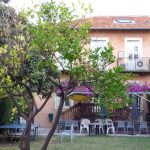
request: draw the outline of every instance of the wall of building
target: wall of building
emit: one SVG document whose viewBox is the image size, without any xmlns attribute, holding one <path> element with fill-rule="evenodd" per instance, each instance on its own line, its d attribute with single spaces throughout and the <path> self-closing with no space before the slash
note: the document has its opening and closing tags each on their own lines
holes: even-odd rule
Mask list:
<svg viewBox="0 0 150 150">
<path fill-rule="evenodd" d="M 141 38 L 142 40 L 142 57 L 149 57 L 150 59 L 150 31 L 120 31 L 122 30 L 110 31 L 112 30 L 106 31 L 105 30 L 101 31 L 96 30 L 91 33 L 91 37 L 108 38 L 109 42 L 111 42 L 111 43 L 114 48 L 114 54 L 118 59 L 118 52 L 121 51 L 125 51 L 125 38 Z M 144 83 L 145 82 L 150 83 L 150 73 L 144 73 L 142 74 L 134 74 L 132 79 L 130 80 L 140 81 Z M 146 113 L 148 112 L 147 106 L 147 104 L 146 100 L 143 100 L 143 106 L 144 110 L 143 114 L 144 114 L 143 118 L 145 121 L 146 117 Z M 112 67 L 117 65 L 117 61 L 111 66 Z M 144 97 L 146 98 L 145 95 Z"/>
<path fill-rule="evenodd" d="M 48 128 L 51 127 L 52 123 L 52 122 L 49 121 L 48 114 L 50 113 L 54 113 L 55 115 L 55 106 L 54 108 L 55 104 L 53 98 L 50 98 L 45 106 L 36 116 L 34 121 L 35 123 L 39 123 L 40 125 L 40 127 Z M 39 100 L 41 99 L 37 96 L 35 96 L 36 100 L 37 106 L 40 107 L 44 101 L 45 100 Z"/>
<path fill-rule="evenodd" d="M 50 128 L 52 125 L 53 121 L 50 121 L 49 118 L 49 114 L 52 113 L 53 113 L 54 117 L 55 118 L 59 104 L 59 100 L 60 100 L 58 96 L 57 96 L 55 92 L 52 95 L 52 96 L 48 101 L 44 108 L 37 114 L 34 120 L 35 123 L 39 123 L 40 125 L 40 127 L 46 128 Z M 61 82 L 68 80 L 69 80 L 69 77 L 68 73 L 62 73 L 60 80 L 61 78 Z M 35 96 L 36 101 L 37 105 L 37 107 L 40 107 L 44 101 L 44 98 L 43 100 L 38 97 L 40 96 Z M 73 101 L 71 99 L 70 102 L 70 106 L 65 106 L 64 104 L 63 111 L 64 111 L 68 109 L 69 108 L 73 105 Z"/>
<path fill-rule="evenodd" d="M 124 51 L 125 49 L 125 38 L 142 38 L 142 57 L 150 57 L 150 32 L 144 31 L 123 31 L 119 30 L 113 31 L 108 31 L 102 30 L 104 31 L 100 31 L 96 30 L 98 31 L 94 31 L 91 33 L 91 37 L 101 37 L 108 38 L 114 48 L 114 54 L 116 57 L 117 59 L 118 55 L 118 51 Z M 46 105 L 41 111 L 35 118 L 35 122 L 40 123 L 41 127 L 51 127 L 52 123 L 52 122 L 49 121 L 48 114 L 50 113 L 54 113 L 54 118 L 59 104 L 58 99 L 54 93 L 53 96 L 48 102 Z M 133 80 L 136 80 L 150 83 L 150 74 L 144 74 L 140 75 L 138 74 L 133 77 Z M 146 101 L 143 101 L 144 113 L 144 118 L 145 120 L 145 115 L 147 112 L 147 106 Z M 63 73 L 61 79 L 62 81 L 70 79 L 69 78 L 69 76 L 65 73 Z M 37 95 L 36 100 L 37 98 L 37 105 L 39 106 L 41 105 L 43 101 L 40 100 Z M 64 110 L 68 109 L 70 107 L 64 107 L 63 111 Z M 114 63 L 113 66 L 116 66 L 117 64 L 118 63 Z"/>
<path fill-rule="evenodd" d="M 147 57 L 149 56 L 150 58 L 150 31 L 123 31 L 119 30 L 113 31 L 105 31 L 107 30 L 100 31 L 96 30 L 98 31 L 94 31 L 91 33 L 91 37 L 103 37 L 108 38 L 108 39 L 111 43 L 114 48 L 114 54 L 117 58 L 118 54 L 118 51 L 124 51 L 125 49 L 125 38 L 142 38 L 143 48 L 143 53 L 142 57 Z"/>
</svg>

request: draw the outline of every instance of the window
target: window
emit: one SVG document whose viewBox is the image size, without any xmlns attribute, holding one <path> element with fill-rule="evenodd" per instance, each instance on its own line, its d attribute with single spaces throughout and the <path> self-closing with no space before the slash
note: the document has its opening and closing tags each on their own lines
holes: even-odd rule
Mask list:
<svg viewBox="0 0 150 150">
<path fill-rule="evenodd" d="M 138 112 L 143 111 L 143 102 L 142 98 L 136 95 L 129 94 L 131 95 L 128 96 L 134 100 L 134 105 L 136 105 L 136 108 Z"/>
<path fill-rule="evenodd" d="M 64 103 L 64 106 L 70 106 L 70 102 L 69 99 L 66 99 Z"/>
<path fill-rule="evenodd" d="M 123 24 L 134 24 L 135 22 L 135 21 L 128 19 L 117 19 L 113 21 L 114 23 Z"/>
<path fill-rule="evenodd" d="M 138 111 L 142 110 L 141 109 L 141 98 L 137 96 L 136 97 L 136 102 Z"/>
<path fill-rule="evenodd" d="M 108 38 L 92 38 L 91 45 L 92 50 L 97 49 L 95 48 L 100 48 L 100 52 L 104 49 L 105 45 L 106 47 L 108 43 Z"/>
<path fill-rule="evenodd" d="M 108 42 L 108 38 L 102 37 L 99 38 L 97 37 L 93 38 L 92 39 L 91 44 L 91 48 L 93 51 L 93 53 L 95 49 L 98 48 L 99 48 L 98 51 L 99 49 L 98 54 L 99 59 L 97 63 L 97 64 L 99 68 L 104 69 L 108 69 L 109 67 L 107 64 L 107 60 L 106 60 L 102 58 L 101 57 L 101 53 L 104 49 L 104 47 L 107 47 Z"/>
<path fill-rule="evenodd" d="M 63 109 L 67 109 L 72 106 L 74 105 L 73 101 L 69 99 L 66 99 L 64 103 Z M 59 97 L 55 94 L 54 93 L 53 97 L 55 104 L 55 109 L 58 109 L 60 101 L 60 97 Z"/>
<path fill-rule="evenodd" d="M 56 52 L 55 55 L 56 59 L 57 57 L 56 61 L 56 65 L 57 65 L 59 70 L 61 70 L 66 69 L 68 64 L 68 60 L 63 59 L 62 55 L 60 53 Z M 70 50 L 70 52 L 71 52 L 71 51 Z"/>
<path fill-rule="evenodd" d="M 142 38 L 125 38 L 125 56 L 128 57 L 130 55 L 138 55 L 140 58 L 142 54 Z"/>
</svg>

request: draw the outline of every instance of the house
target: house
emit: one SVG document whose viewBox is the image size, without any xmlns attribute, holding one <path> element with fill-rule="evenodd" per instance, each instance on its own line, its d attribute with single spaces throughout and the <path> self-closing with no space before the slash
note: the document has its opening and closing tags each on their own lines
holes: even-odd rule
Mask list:
<svg viewBox="0 0 150 150">
<path fill-rule="evenodd" d="M 94 48 L 98 46 L 101 47 L 105 47 L 108 42 L 112 42 L 111 43 L 115 50 L 114 49 L 114 54 L 116 58 L 116 62 L 113 66 L 120 66 L 124 67 L 126 73 L 130 73 L 134 74 L 134 79 L 129 82 L 134 82 L 144 84 L 146 81 L 146 83 L 150 83 L 150 49 L 149 51 L 150 43 L 150 17 L 146 16 L 110 16 L 104 17 L 106 16 L 102 16 L 100 17 L 93 17 L 92 20 L 93 28 L 92 26 L 91 37 L 92 41 L 91 44 Z M 149 113 L 146 100 L 141 98 L 141 97 L 136 96 L 136 102 L 138 106 L 138 108 L 140 112 L 140 116 L 139 120 L 143 121 L 147 119 L 145 114 Z"/>
<path fill-rule="evenodd" d="M 91 39 L 91 47 L 93 48 L 100 47 L 102 48 L 107 45 L 108 42 L 112 42 L 111 43 L 114 48 L 114 54 L 116 57 L 116 62 L 112 65 L 115 66 L 120 66 L 124 67 L 124 72 L 127 73 L 133 73 L 134 75 L 134 79 L 129 82 L 134 82 L 144 84 L 145 82 L 150 83 L 150 17 L 148 16 L 100 16 L 98 17 L 94 17 L 91 19 L 92 23 L 92 29 L 90 33 Z M 47 106 L 43 109 L 35 119 L 35 121 L 42 122 L 40 123 L 43 127 L 47 127 L 51 125 L 51 123 L 48 119 L 48 114 L 51 113 L 55 114 L 57 106 L 58 106 L 56 101 L 57 97 L 55 96 L 54 96 Z M 148 110 L 148 104 L 146 100 L 136 95 L 135 99 L 140 113 L 139 120 L 144 120 L 148 119 L 148 114 L 150 110 Z M 65 110 L 69 108 L 73 105 L 73 101 L 71 106 L 69 103 L 66 104 L 70 106 L 64 106 Z"/>
</svg>

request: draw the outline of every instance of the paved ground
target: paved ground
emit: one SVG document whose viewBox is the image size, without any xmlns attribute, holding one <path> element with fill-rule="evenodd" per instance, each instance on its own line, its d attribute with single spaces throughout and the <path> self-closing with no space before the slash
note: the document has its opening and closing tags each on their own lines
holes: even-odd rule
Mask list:
<svg viewBox="0 0 150 150">
<path fill-rule="evenodd" d="M 46 136 L 48 133 L 50 129 L 51 128 L 39 128 L 38 131 L 39 131 L 39 135 L 42 136 Z"/>
<path fill-rule="evenodd" d="M 108 134 L 111 136 L 130 136 L 143 137 L 150 137 L 150 134 L 138 134 L 134 135 L 122 134 L 118 134 L 112 135 L 114 134 Z M 48 128 L 39 128 L 39 135 L 42 136 L 46 136 L 48 133 L 50 129 Z M 84 134 L 77 133 L 75 133 L 75 136 L 86 136 L 89 134 L 83 133 Z M 56 132 L 55 131 L 55 135 L 60 135 L 61 134 L 61 130 L 60 133 Z M 57 130 L 56 129 L 56 131 L 57 131 Z"/>
<path fill-rule="evenodd" d="M 48 133 L 50 129 L 51 128 L 39 128 L 38 131 L 39 131 L 39 135 L 42 136 L 46 136 Z M 75 133 L 75 136 L 86 136 L 88 134 L 84 133 L 86 134 Z M 61 130 L 58 134 L 57 129 L 56 130 L 55 135 L 60 135 L 62 131 Z"/>
</svg>

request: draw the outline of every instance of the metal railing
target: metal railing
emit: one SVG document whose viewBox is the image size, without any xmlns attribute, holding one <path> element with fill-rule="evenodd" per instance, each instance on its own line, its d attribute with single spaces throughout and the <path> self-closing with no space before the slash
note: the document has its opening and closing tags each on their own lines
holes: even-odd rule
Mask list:
<svg viewBox="0 0 150 150">
<path fill-rule="evenodd" d="M 138 57 L 140 58 L 136 57 L 138 58 L 126 57 L 121 57 L 117 59 L 117 66 L 122 66 L 124 69 L 124 71 L 137 72 L 150 72 L 150 58 L 146 57 Z"/>
</svg>

